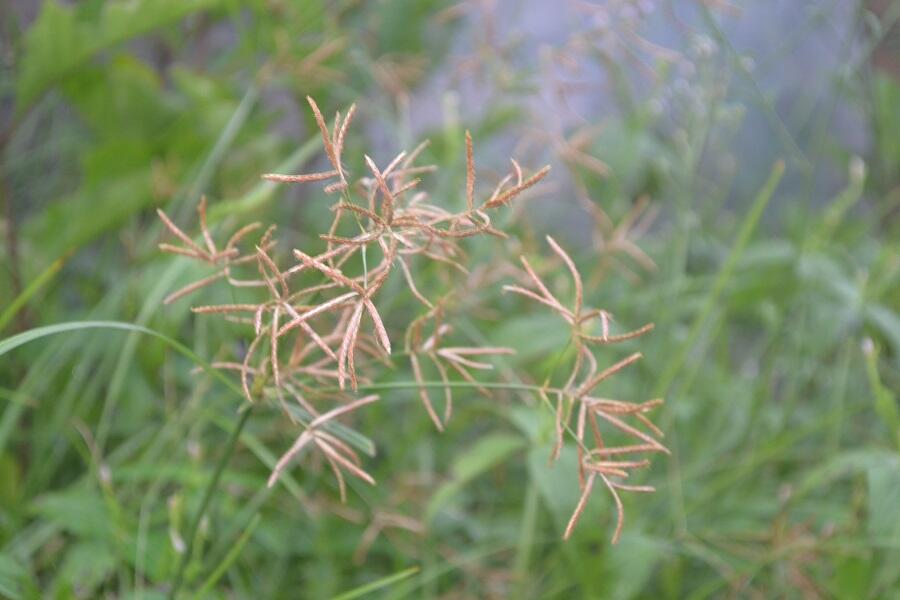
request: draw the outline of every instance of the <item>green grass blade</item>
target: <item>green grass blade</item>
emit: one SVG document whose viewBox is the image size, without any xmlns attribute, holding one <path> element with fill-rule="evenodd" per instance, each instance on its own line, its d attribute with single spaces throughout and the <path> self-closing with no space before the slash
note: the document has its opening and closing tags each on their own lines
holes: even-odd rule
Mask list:
<svg viewBox="0 0 900 600">
<path fill-rule="evenodd" d="M 361 597 L 372 592 L 382 589 L 404 580 L 418 573 L 420 568 L 416 566 L 364 585 L 336 596 L 333 600 L 350 600 Z"/>
<path fill-rule="evenodd" d="M 774 165 L 768 179 L 758 194 L 742 223 L 732 248 L 707 295 L 700 310 L 694 320 L 686 340 L 682 345 L 680 350 L 669 363 L 659 380 L 652 397 L 662 397 L 669 389 L 685 362 L 713 311 L 721 294 L 732 275 L 736 265 L 747 245 L 765 209 L 768 205 L 784 173 L 784 162 L 778 161 Z"/>
<path fill-rule="evenodd" d="M 199 600 L 211 591 L 213 587 L 225 574 L 241 553 L 245 545 L 261 520 L 261 516 L 257 514 L 252 520 L 219 565 L 212 572 L 195 595 L 194 598 Z"/>
<path fill-rule="evenodd" d="M 38 291 L 51 281 L 62 268 L 72 253 L 69 252 L 54 261 L 32 281 L 26 287 L 4 310 L 0 316 L 0 331 L 4 330 L 6 327 L 16 315 Z"/>
</svg>

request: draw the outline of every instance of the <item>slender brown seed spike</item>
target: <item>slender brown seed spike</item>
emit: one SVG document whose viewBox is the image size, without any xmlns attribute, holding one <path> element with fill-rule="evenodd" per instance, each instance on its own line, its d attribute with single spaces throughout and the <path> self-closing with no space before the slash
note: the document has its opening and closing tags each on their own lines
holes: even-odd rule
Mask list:
<svg viewBox="0 0 900 600">
<path fill-rule="evenodd" d="M 237 230 L 229 239 L 226 245 L 226 252 L 231 251 L 236 244 L 240 241 L 248 234 L 261 227 L 261 223 L 255 222 L 244 226 Z"/>
<path fill-rule="evenodd" d="M 434 305 L 420 293 L 413 279 L 413 277 L 409 267 L 403 258 L 397 258 L 399 265 L 409 288 L 414 297 L 430 309 L 434 309 Z"/>
<path fill-rule="evenodd" d="M 339 132 L 341 121 L 341 113 L 339 109 L 335 114 L 334 121 L 331 131 L 331 140 L 333 145 L 335 149 L 336 156 L 340 157 L 339 156 L 339 149 L 337 145 L 337 139 Z"/>
<path fill-rule="evenodd" d="M 588 478 L 577 505 L 564 532 L 563 539 L 568 541 L 583 512 L 587 504 L 587 501 L 593 488 L 594 480 L 596 475 L 592 473 Z"/>
<path fill-rule="evenodd" d="M 382 175 L 372 159 L 367 154 L 364 158 L 370 170 L 371 170 L 382 193 L 382 207 L 381 211 L 383 220 L 388 223 L 391 223 L 393 216 L 393 208 L 395 200 Z"/>
<path fill-rule="evenodd" d="M 571 274 L 575 285 L 575 304 L 574 315 L 577 322 L 583 305 L 583 286 L 581 277 L 573 261 L 570 257 L 557 243 L 549 234 L 546 239 L 549 244 L 556 254 L 561 257 Z"/>
<path fill-rule="evenodd" d="M 523 172 L 518 162 L 512 157 L 510 160 L 513 166 L 516 177 L 516 185 L 518 186 L 522 184 L 523 180 Z"/>
<path fill-rule="evenodd" d="M 283 274 L 274 262 L 269 256 L 260 246 L 256 248 L 260 262 L 260 268 L 265 278 L 268 278 L 265 272 L 266 269 L 271 272 L 280 285 L 283 294 L 279 297 L 285 297 L 289 295 L 289 288 Z M 266 268 L 262 268 L 264 264 Z"/>
<path fill-rule="evenodd" d="M 273 310 L 271 327 L 270 328 L 270 355 L 273 377 L 276 389 L 280 389 L 282 385 L 282 381 L 281 376 L 278 359 L 278 341 L 277 332 L 279 327 L 280 307 L 276 305 Z"/>
<path fill-rule="evenodd" d="M 267 487 L 271 488 L 280 477 L 287 465 L 312 439 L 312 435 L 308 429 L 302 433 L 291 447 L 277 462 L 267 482 Z"/>
<path fill-rule="evenodd" d="M 583 340 L 594 343 L 607 344 L 617 343 L 639 337 L 653 330 L 655 326 L 652 322 L 638 329 L 627 333 L 613 336 L 608 335 L 598 336 L 594 336 L 583 334 L 579 335 Z M 608 324 L 606 328 L 608 332 Z"/>
<path fill-rule="evenodd" d="M 532 187 L 542 180 L 550 171 L 550 165 L 543 168 L 539 171 L 520 184 L 515 186 L 486 202 L 482 208 L 495 208 L 507 203 L 524 191 Z"/>
<path fill-rule="evenodd" d="M 307 266 L 315 268 L 337 283 L 353 289 L 361 295 L 365 295 L 366 292 L 360 285 L 344 275 L 340 269 L 327 266 L 318 259 L 310 256 L 295 248 L 292 253 Z"/>
<path fill-rule="evenodd" d="M 313 112 L 316 122 L 321 134 L 326 154 L 335 169 L 340 173 L 340 168 L 326 123 L 322 114 L 317 104 L 311 96 L 306 96 L 307 101 Z"/>
<path fill-rule="evenodd" d="M 509 182 L 512 178 L 512 174 L 507 174 L 498 182 L 493 191 L 487 203 L 485 203 L 481 208 L 486 208 L 487 204 L 494 201 L 500 195 L 504 188 Z"/>
<path fill-rule="evenodd" d="M 161 251 L 169 253 L 177 254 L 201 260 L 205 260 L 205 257 L 193 250 L 165 243 L 161 243 L 157 245 Z"/>
<path fill-rule="evenodd" d="M 474 199 L 475 173 L 472 138 L 470 133 L 467 129 L 465 134 L 466 148 L 466 193 L 467 209 L 470 211 L 474 210 Z"/>
<path fill-rule="evenodd" d="M 366 298 L 364 301 L 366 309 L 373 321 L 379 341 L 387 354 L 391 354 L 391 346 L 388 334 L 380 316 L 374 304 L 370 299 Z"/>
<path fill-rule="evenodd" d="M 513 285 L 504 285 L 502 289 L 506 292 L 511 292 L 519 294 L 541 303 L 557 311 L 570 323 L 574 322 L 574 317 L 570 311 L 557 302 L 555 302 L 555 297 L 551 300 L 541 296 L 529 290 Z"/>
<path fill-rule="evenodd" d="M 217 256 L 217 250 L 207 225 L 207 200 L 204 194 L 201 198 L 197 208 L 201 229 L 201 233 L 207 246 L 210 256 Z"/>
<path fill-rule="evenodd" d="M 660 451 L 658 444 L 637 444 L 625 446 L 600 448 L 596 448 L 590 451 L 592 456 L 604 456 L 606 457 L 645 452 L 656 452 Z"/>
<path fill-rule="evenodd" d="M 424 386 L 424 380 L 418 358 L 415 353 L 410 353 L 410 362 L 416 382 L 420 384 L 419 391 L 420 398 L 425 408 L 427 413 L 438 430 L 443 432 L 444 428 L 443 424 L 435 411 L 430 398 Z"/>
<path fill-rule="evenodd" d="M 322 181 L 335 177 L 339 174 L 337 170 L 313 173 L 308 174 L 288 175 L 270 173 L 261 175 L 261 179 L 282 183 L 302 183 Z"/>
<path fill-rule="evenodd" d="M 386 181 L 392 173 L 405 157 L 406 153 L 402 151 L 392 160 L 383 172 L 382 175 Z"/>
<path fill-rule="evenodd" d="M 641 493 L 652 493 L 656 491 L 655 487 L 646 485 L 632 485 L 619 483 L 615 482 L 611 482 L 612 486 L 619 490 L 636 492 Z"/>
<path fill-rule="evenodd" d="M 341 389 L 344 389 L 346 379 L 349 377 L 355 382 L 355 373 L 352 367 L 352 361 L 351 357 L 353 352 L 352 346 L 355 338 L 355 335 L 358 331 L 364 306 L 362 302 L 358 301 L 345 331 L 338 355 L 338 367 L 339 385 Z"/>
<path fill-rule="evenodd" d="M 316 440 L 318 445 L 333 459 L 352 474 L 373 486 L 377 484 L 372 476 L 354 464 L 348 459 L 336 451 L 329 445 L 324 445 L 320 440 Z"/>
<path fill-rule="evenodd" d="M 520 260 L 527 273 L 535 285 L 543 296 L 571 316 L 571 311 L 563 308 L 560 302 L 549 290 L 531 266 L 527 259 L 521 255 Z"/>
<path fill-rule="evenodd" d="M 353 119 L 356 113 L 357 106 L 354 102 L 348 111 L 340 128 L 340 131 L 337 138 L 337 144 L 338 156 L 343 151 L 346 134 Z"/>
<path fill-rule="evenodd" d="M 157 214 L 164 224 L 173 234 L 184 242 L 189 248 L 197 253 L 201 257 L 208 258 L 207 253 L 179 228 L 175 225 L 161 209 L 157 209 Z"/>
<path fill-rule="evenodd" d="M 377 395 L 368 395 L 352 402 L 346 405 L 339 406 L 318 417 L 311 422 L 309 428 L 316 428 L 338 417 L 357 409 L 362 406 L 376 402 L 380 397 Z"/>
<path fill-rule="evenodd" d="M 617 522 L 615 530 L 610 544 L 616 545 L 619 541 L 624 524 L 624 507 L 615 486 L 609 481 L 607 477 L 601 474 L 600 476 L 604 483 L 610 491 L 616 504 L 617 516 Z"/>
<path fill-rule="evenodd" d="M 170 304 L 181 298 L 217 281 L 225 276 L 225 272 L 220 272 L 213 275 L 192 283 L 169 295 L 163 300 L 163 304 L 166 305 Z"/>
<path fill-rule="evenodd" d="M 439 373 L 441 380 L 444 385 L 444 389 L 445 403 L 443 419 L 444 423 L 448 423 L 452 415 L 453 409 L 453 401 L 452 392 L 449 383 L 448 373 L 446 367 L 431 353 L 427 354 L 435 366 Z"/>
<path fill-rule="evenodd" d="M 339 496 L 341 503 L 346 503 L 346 485 L 344 477 L 339 467 L 333 459 L 326 454 L 326 459 L 338 483 L 339 492 Z M 316 443 L 318 447 L 325 453 L 323 444 Z"/>
<path fill-rule="evenodd" d="M 622 431 L 643 441 L 650 446 L 656 451 L 659 451 L 670 455 L 670 451 L 664 446 L 647 434 L 629 425 L 616 417 L 602 411 L 595 411 L 597 415 L 606 420 Z"/>
<path fill-rule="evenodd" d="M 253 340 L 247 350 L 242 365 L 243 367 L 241 371 L 241 382 L 243 391 L 248 402 L 253 403 L 254 401 L 249 385 L 249 380 L 248 376 L 251 372 L 250 361 L 254 353 L 256 348 L 262 339 L 262 335 L 258 334 Z"/>
<path fill-rule="evenodd" d="M 294 328 L 301 326 L 301 324 L 318 315 L 336 309 L 349 300 L 358 295 L 357 292 L 349 292 L 318 305 L 306 312 L 297 316 L 283 326 L 278 332 L 279 338 Z"/>
<path fill-rule="evenodd" d="M 633 363 L 642 358 L 642 354 L 638 352 L 631 355 L 609 367 L 599 374 L 594 376 L 583 384 L 576 393 L 578 397 L 582 396 L 604 380 Z"/>
<path fill-rule="evenodd" d="M 376 213 L 365 208 L 354 204 L 341 202 L 334 205 L 329 209 L 332 211 L 348 211 L 357 213 L 370 219 L 374 222 L 380 225 L 384 225 L 384 221 Z"/>
<path fill-rule="evenodd" d="M 227 305 L 217 305 L 197 306 L 191 307 L 191 312 L 199 314 L 215 314 L 222 313 L 245 312 L 256 312 L 259 307 L 255 304 L 231 304 Z"/>
</svg>

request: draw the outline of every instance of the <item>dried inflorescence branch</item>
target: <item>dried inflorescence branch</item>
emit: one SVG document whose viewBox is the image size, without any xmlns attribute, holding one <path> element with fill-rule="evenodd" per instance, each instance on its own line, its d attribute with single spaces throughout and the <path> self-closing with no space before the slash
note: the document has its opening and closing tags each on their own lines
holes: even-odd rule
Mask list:
<svg viewBox="0 0 900 600">
<path fill-rule="evenodd" d="M 306 449 L 316 450 L 333 471 L 343 500 L 346 474 L 374 484 L 339 420 L 379 399 L 375 396 L 354 397 L 396 360 L 407 360 L 424 407 L 437 429 L 443 430 L 452 414 L 452 389 L 460 384 L 490 396 L 490 390 L 474 376 L 494 368 L 487 360 L 513 353 L 511 348 L 476 346 L 452 342 L 453 328 L 446 320 L 454 286 L 433 295 L 435 284 L 423 289 L 415 280 L 426 275 L 421 266 L 430 262 L 445 283 L 454 272 L 467 272 L 463 240 L 476 235 L 507 236 L 492 224 L 491 213 L 509 204 L 547 176 L 549 166 L 529 175 L 512 159 L 511 170 L 483 200 L 478 198 L 472 136 L 466 132 L 466 193 L 456 209 L 434 202 L 419 187 L 420 177 L 436 167 L 415 163 L 427 145 L 399 154 L 382 167 L 367 154 L 359 158 L 367 173 L 355 178 L 344 162 L 348 129 L 356 113 L 355 106 L 334 118 L 331 128 L 313 99 L 308 98 L 330 168 L 308 174 L 265 174 L 262 178 L 281 183 L 321 183 L 325 194 L 333 195 L 331 227 L 319 236 L 323 249 L 293 248 L 284 267 L 276 246 L 274 226 L 264 231 L 258 222 L 239 229 L 222 248 L 215 243 L 206 218 L 206 200 L 198 206 L 202 242 L 195 242 L 159 210 L 160 219 L 182 245 L 160 244 L 161 250 L 186 256 L 212 268 L 214 272 L 168 296 L 167 304 L 222 280 L 232 287 L 232 302 L 193 306 L 194 313 L 220 315 L 253 331 L 241 356 L 214 363 L 215 367 L 237 372 L 246 401 L 273 400 L 301 430 L 292 446 L 280 457 L 268 481 L 271 487 Z M 666 450 L 652 436 L 660 434 L 644 416 L 656 403 L 636 405 L 595 397 L 594 388 L 604 379 L 634 360 L 635 356 L 601 372 L 588 346 L 612 343 L 640 335 L 649 328 L 611 336 L 608 312 L 584 309 L 582 280 L 569 256 L 551 239 L 551 246 L 570 269 L 577 289 L 574 308 L 565 307 L 550 291 L 523 257 L 523 264 L 533 289 L 513 285 L 507 288 L 550 307 L 568 322 L 578 351 L 574 368 L 565 387 L 540 391 L 557 396 L 557 454 L 574 408 L 578 407 L 576 431 L 580 451 L 583 497 L 566 537 L 580 514 L 596 478 L 600 477 L 618 499 L 617 490 L 638 489 L 620 482 L 629 469 L 644 466 L 644 461 L 619 459 L 618 455 Z M 410 308 L 387 313 L 379 295 L 392 275 L 409 289 L 412 305 L 425 307 L 419 316 L 409 318 Z M 598 419 L 641 441 L 637 446 L 607 447 L 599 435 Z M 430 388 L 443 391 L 443 411 L 436 410 Z M 393 343 L 403 331 L 403 356 L 392 357 Z M 649 435 L 624 421 L 632 417 L 652 430 Z M 587 426 L 595 433 L 593 449 L 588 449 Z M 426 381 L 426 370 L 437 374 L 438 381 Z M 589 327 L 599 321 L 599 334 Z"/>
<path fill-rule="evenodd" d="M 653 487 L 623 483 L 633 469 L 649 466 L 649 459 L 632 457 L 658 452 L 669 452 L 657 439 L 664 435 L 647 417 L 646 413 L 663 403 L 660 398 L 639 404 L 595 397 L 594 391 L 599 384 L 641 358 L 641 353 L 634 353 L 601 371 L 590 346 L 612 344 L 636 338 L 650 331 L 654 325 L 649 324 L 635 330 L 613 335 L 610 331 L 611 316 L 607 311 L 585 308 L 582 278 L 572 259 L 549 235 L 546 240 L 571 274 L 575 292 L 573 306 L 568 308 L 551 292 L 525 257 L 521 257 L 526 277 L 533 289 L 512 285 L 504 286 L 504 290 L 524 296 L 554 310 L 569 325 L 576 354 L 572 369 L 564 385 L 546 392 L 556 397 L 556 441 L 552 459 L 558 458 L 564 441 L 564 431 L 569 430 L 572 415 L 577 412 L 575 430 L 579 462 L 579 477 L 582 494 L 564 534 L 564 538 L 569 538 L 583 511 L 598 476 L 611 492 L 617 508 L 617 524 L 611 541 L 618 542 L 624 520 L 624 510 L 618 491 L 653 492 Z M 609 445 L 601 432 L 600 421 L 604 421 L 636 442 L 624 445 Z M 648 433 L 624 421 L 630 416 L 649 429 Z"/>
<path fill-rule="evenodd" d="M 180 246 L 164 243 L 158 244 L 161 251 L 189 257 L 218 268 L 214 274 L 188 285 L 164 298 L 164 304 L 170 303 L 224 278 L 234 287 L 251 287 L 262 283 L 257 281 L 244 281 L 233 278 L 230 271 L 233 267 L 253 261 L 254 255 L 242 255 L 238 247 L 239 243 L 248 235 L 261 227 L 261 223 L 255 222 L 242 227 L 231 236 L 221 252 L 217 247 L 208 228 L 206 210 L 207 203 L 206 198 L 202 196 L 197 209 L 202 237 L 206 248 L 202 247 L 175 225 L 161 209 L 157 209 L 157 214 L 167 229 L 185 245 Z M 266 246 L 269 242 L 265 242 L 261 245 Z"/>
<path fill-rule="evenodd" d="M 402 152 L 382 168 L 369 156 L 362 157 L 368 173 L 354 180 L 343 162 L 347 132 L 357 110 L 354 104 L 343 117 L 338 112 L 330 128 L 314 99 L 307 98 L 321 136 L 330 169 L 306 174 L 265 174 L 262 178 L 281 183 L 323 183 L 325 194 L 335 194 L 333 225 L 320 237 L 327 247 L 319 253 L 293 248 L 294 264 L 281 268 L 276 260 L 273 226 L 250 249 L 237 246 L 261 226 L 257 223 L 240 229 L 219 251 L 207 224 L 205 198 L 198 207 L 203 246 L 193 241 L 160 210 L 162 222 L 183 245 L 160 244 L 161 250 L 187 256 L 214 267 L 217 271 L 167 297 L 169 303 L 222 280 L 254 297 L 246 302 L 193 306 L 193 312 L 220 315 L 252 327 L 253 335 L 240 360 L 218 362 L 215 366 L 239 372 L 242 390 L 249 403 L 263 397 L 276 398 L 291 418 L 299 422 L 304 430 L 274 469 L 269 483 L 273 484 L 301 451 L 311 446 L 320 451 L 334 471 L 343 495 L 344 471 L 372 483 L 353 450 L 326 427 L 333 420 L 377 399 L 373 395 L 356 401 L 342 392 L 322 393 L 335 385 L 356 391 L 378 364 L 388 363 L 392 351 L 391 332 L 376 303 L 378 293 L 396 269 L 416 300 L 427 307 L 426 316 L 407 322 L 407 355 L 418 382 L 422 382 L 421 355 L 434 364 L 448 387 L 443 419 L 437 417 L 423 388 L 424 405 L 440 430 L 452 412 L 448 371 L 478 385 L 470 371 L 492 368 L 482 357 L 512 352 L 508 349 L 442 345 L 450 326 L 441 323 L 431 341 L 421 339 L 421 325 L 438 314 L 439 299 L 429 300 L 416 284 L 412 263 L 419 257 L 465 273 L 462 239 L 482 234 L 506 237 L 492 225 L 489 213 L 506 205 L 547 176 L 548 166 L 527 177 L 514 160 L 513 169 L 482 202 L 476 202 L 474 155 L 471 136 L 466 133 L 466 206 L 457 212 L 430 202 L 427 193 L 418 190 L 419 177 L 435 168 L 414 164 L 427 145 L 423 144 L 408 154 Z M 257 273 L 240 280 L 232 269 L 256 267 Z M 306 417 L 300 419 L 288 404 L 295 401 Z"/>
<path fill-rule="evenodd" d="M 353 449 L 334 435 L 326 431 L 323 426 L 339 416 L 353 411 L 361 406 L 377 401 L 379 397 L 375 395 L 370 395 L 345 405 L 339 406 L 311 421 L 289 450 L 279 459 L 268 480 L 268 486 L 272 487 L 293 459 L 309 444 L 315 445 L 323 454 L 328 462 L 338 482 L 342 501 L 346 499 L 346 489 L 342 469 L 373 485 L 375 481 L 367 472 L 362 469 L 359 457 Z"/>
<path fill-rule="evenodd" d="M 484 371 L 493 370 L 493 365 L 477 357 L 497 356 L 514 354 L 514 349 L 501 347 L 453 346 L 445 346 L 442 340 L 452 332 L 452 326 L 443 322 L 443 302 L 439 302 L 424 315 L 412 322 L 407 329 L 405 349 L 409 357 L 414 378 L 419 387 L 419 394 L 427 413 L 438 430 L 442 431 L 452 415 L 453 398 L 449 375 L 451 369 L 484 395 L 490 397 L 490 391 L 480 385 L 469 369 Z M 433 405 L 432 400 L 425 385 L 422 363 L 425 358 L 434 366 L 443 384 L 444 400 L 443 418 L 439 416 Z M 432 332 L 427 338 L 423 331 L 430 323 Z"/>
</svg>

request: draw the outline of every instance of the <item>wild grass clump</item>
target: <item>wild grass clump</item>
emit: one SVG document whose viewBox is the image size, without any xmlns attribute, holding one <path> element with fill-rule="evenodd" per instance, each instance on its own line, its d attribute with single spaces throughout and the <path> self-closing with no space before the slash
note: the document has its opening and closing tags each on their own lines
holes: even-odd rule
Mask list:
<svg viewBox="0 0 900 600">
<path fill-rule="evenodd" d="M 478 195 L 472 136 L 466 132 L 466 177 L 464 206 L 455 211 L 423 189 L 421 177 L 437 168 L 416 163 L 426 145 L 399 154 L 381 167 L 369 155 L 362 158 L 368 172 L 354 177 L 344 163 L 345 140 L 357 107 L 336 114 L 330 129 L 314 100 L 307 98 L 319 129 L 330 170 L 304 174 L 265 174 L 263 179 L 288 184 L 320 183 L 332 202 L 333 219 L 318 248 L 292 248 L 289 254 L 280 251 L 275 229 L 255 222 L 239 227 L 224 243 L 216 241 L 207 224 L 205 198 L 198 205 L 201 240 L 195 241 L 160 210 L 159 216 L 179 245 L 160 243 L 163 251 L 188 257 L 209 266 L 210 274 L 170 294 L 164 302 L 172 303 L 213 285 L 229 285 L 234 303 L 192 305 L 193 313 L 217 315 L 247 328 L 247 345 L 242 354 L 212 365 L 237 375 L 247 403 L 274 402 L 301 432 L 273 467 L 267 484 L 272 487 L 306 450 L 320 454 L 335 476 L 342 501 L 346 499 L 346 476 L 355 477 L 372 485 L 376 483 L 350 442 L 333 425 L 381 398 L 368 392 L 391 386 L 377 383 L 390 371 L 407 368 L 427 414 L 438 431 L 443 431 L 453 412 L 453 389 L 469 387 L 486 395 L 508 384 L 481 380 L 480 375 L 493 369 L 492 358 L 515 353 L 515 348 L 452 344 L 454 295 L 460 292 L 467 266 L 466 238 L 478 236 L 508 237 L 491 221 L 496 212 L 514 202 L 547 176 L 549 166 L 529 174 L 512 158 L 510 172 L 485 196 Z M 650 465 L 648 455 L 667 451 L 659 440 L 663 434 L 646 415 L 663 400 L 634 403 L 600 397 L 596 386 L 642 357 L 636 353 L 603 368 L 591 348 L 634 339 L 652 330 L 652 325 L 614 335 L 609 312 L 585 306 L 582 278 L 572 259 L 554 239 L 547 237 L 551 250 L 572 276 L 574 295 L 570 306 L 560 301 L 524 256 L 521 281 L 502 288 L 552 309 L 568 329 L 575 352 L 567 379 L 557 386 L 548 380 L 541 386 L 509 383 L 508 387 L 533 392 L 555 407 L 555 441 L 552 458 L 558 458 L 567 435 L 577 444 L 580 497 L 563 537 L 569 538 L 598 479 L 611 493 L 618 513 L 612 542 L 619 540 L 625 516 L 620 491 L 651 492 L 651 486 L 626 483 L 631 471 Z M 399 277 L 422 310 L 386 313 L 383 290 L 390 277 Z M 425 268 L 442 270 L 447 289 L 426 289 L 415 282 Z M 612 428 L 629 441 L 612 443 L 601 425 Z M 426 380 L 426 367 L 437 375 L 438 381 Z"/>
</svg>

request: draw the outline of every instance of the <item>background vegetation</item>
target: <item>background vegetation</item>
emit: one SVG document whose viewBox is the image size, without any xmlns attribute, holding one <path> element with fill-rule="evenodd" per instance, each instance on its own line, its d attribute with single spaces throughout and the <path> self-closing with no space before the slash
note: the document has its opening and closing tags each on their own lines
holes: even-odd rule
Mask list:
<svg viewBox="0 0 900 600">
<path fill-rule="evenodd" d="M 553 175 L 507 218 L 512 240 L 471 243 L 470 252 L 484 282 L 520 252 L 536 257 L 547 232 L 571 249 L 588 282 L 587 301 L 633 326 L 653 320 L 657 330 L 632 345 L 647 358 L 611 382 L 609 395 L 667 399 L 659 421 L 672 452 L 643 476 L 658 493 L 628 498 L 623 540 L 609 546 L 615 515 L 609 500 L 597 494 L 570 542 L 560 537 L 579 495 L 573 468 L 548 467 L 553 417 L 535 397 L 458 395 L 456 414 L 445 432 L 438 435 L 410 388 L 389 392 L 354 424 L 379 450 L 367 463 L 379 486 L 354 486 L 344 506 L 326 469 L 296 468 L 274 489 L 265 486 L 272 464 L 295 435 L 275 411 L 256 413 L 238 442 L 200 529 L 185 574 L 184 593 L 226 598 L 324 598 L 348 592 L 388 597 L 656 598 L 771 597 L 900 598 L 900 221 L 899 2 L 631 2 L 573 3 L 551 12 L 541 2 L 211 0 L 49 1 L 0 5 L 2 249 L 0 253 L 0 331 L 3 338 L 61 322 L 111 320 L 148 328 L 160 336 L 71 326 L 70 331 L 15 347 L 0 340 L 0 598 L 164 598 L 177 569 L 191 520 L 237 421 L 241 398 L 201 373 L 173 339 L 206 361 L 237 340 L 233 331 L 161 299 L 196 274 L 186 262 L 160 254 L 156 206 L 187 225 L 201 194 L 208 194 L 213 227 L 261 219 L 303 243 L 328 226 L 320 192 L 261 183 L 259 173 L 312 171 L 325 163 L 303 97 L 310 93 L 328 114 L 358 101 L 360 113 L 348 144 L 385 159 L 430 137 L 427 161 L 441 166 L 428 185 L 457 207 L 465 183 L 463 130 L 472 129 L 481 166 L 505 172 L 511 151 L 531 168 L 553 163 Z M 457 323 L 471 341 L 517 348 L 501 365 L 543 382 L 566 338 L 559 323 L 499 294 L 499 282 L 480 292 L 488 308 Z M 415 520 L 414 532 L 395 527 L 397 514 Z"/>
</svg>

